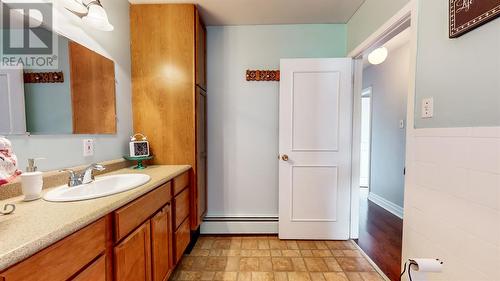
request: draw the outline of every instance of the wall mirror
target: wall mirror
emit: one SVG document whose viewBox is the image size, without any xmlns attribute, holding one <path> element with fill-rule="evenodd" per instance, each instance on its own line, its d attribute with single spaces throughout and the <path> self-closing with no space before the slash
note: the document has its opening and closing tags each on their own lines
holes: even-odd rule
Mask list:
<svg viewBox="0 0 500 281">
<path fill-rule="evenodd" d="M 0 135 L 27 134 L 42 135 L 73 134 L 116 134 L 116 126 L 115 70 L 113 61 L 61 35 L 57 35 L 58 57 L 57 69 L 32 69 L 28 66 L 24 66 L 14 69 L 6 69 L 0 68 Z"/>
</svg>

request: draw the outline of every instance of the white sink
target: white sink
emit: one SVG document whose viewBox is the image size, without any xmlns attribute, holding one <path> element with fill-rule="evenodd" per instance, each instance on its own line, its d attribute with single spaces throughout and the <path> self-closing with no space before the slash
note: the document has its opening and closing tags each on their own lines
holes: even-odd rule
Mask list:
<svg viewBox="0 0 500 281">
<path fill-rule="evenodd" d="M 58 187 L 48 192 L 44 196 L 45 201 L 59 202 L 78 201 L 92 199 L 108 196 L 130 190 L 138 187 L 146 183 L 150 180 L 150 176 L 143 174 L 121 174 L 115 175 L 105 176 L 98 178 L 92 183 L 77 186 L 73 187 L 69 187 L 66 185 Z"/>
</svg>

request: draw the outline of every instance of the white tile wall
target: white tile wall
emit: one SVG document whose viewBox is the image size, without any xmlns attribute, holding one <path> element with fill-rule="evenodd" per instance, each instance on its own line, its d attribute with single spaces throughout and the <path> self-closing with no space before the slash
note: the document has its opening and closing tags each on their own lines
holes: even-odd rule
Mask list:
<svg viewBox="0 0 500 281">
<path fill-rule="evenodd" d="M 427 274 L 427 276 L 416 276 L 415 280 L 484 281 L 500 281 L 500 127 L 494 128 L 466 128 L 422 129 L 410 130 L 408 139 L 407 172 L 405 198 L 403 259 L 414 257 L 442 258 L 445 263 L 443 272 Z"/>
</svg>

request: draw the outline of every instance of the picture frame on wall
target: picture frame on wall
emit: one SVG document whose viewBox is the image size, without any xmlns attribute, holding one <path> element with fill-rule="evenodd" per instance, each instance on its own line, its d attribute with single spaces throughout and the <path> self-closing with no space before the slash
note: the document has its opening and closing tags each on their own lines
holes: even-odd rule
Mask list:
<svg viewBox="0 0 500 281">
<path fill-rule="evenodd" d="M 449 38 L 457 38 L 474 29 L 500 16 L 500 0 L 449 0 Z"/>
</svg>

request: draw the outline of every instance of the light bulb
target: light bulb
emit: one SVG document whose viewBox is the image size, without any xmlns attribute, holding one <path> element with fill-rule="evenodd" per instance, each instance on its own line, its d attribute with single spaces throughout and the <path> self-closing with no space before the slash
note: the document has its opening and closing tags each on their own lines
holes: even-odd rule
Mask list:
<svg viewBox="0 0 500 281">
<path fill-rule="evenodd" d="M 383 63 L 386 59 L 388 55 L 388 51 L 387 48 L 383 47 L 379 47 L 371 52 L 368 56 L 368 60 L 371 64 L 376 65 Z"/>
</svg>

